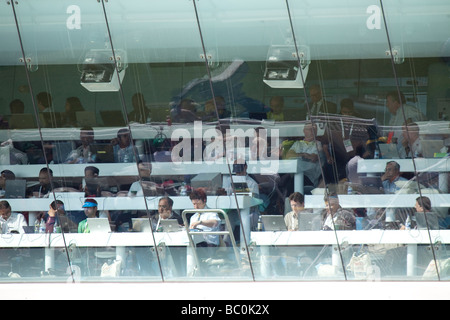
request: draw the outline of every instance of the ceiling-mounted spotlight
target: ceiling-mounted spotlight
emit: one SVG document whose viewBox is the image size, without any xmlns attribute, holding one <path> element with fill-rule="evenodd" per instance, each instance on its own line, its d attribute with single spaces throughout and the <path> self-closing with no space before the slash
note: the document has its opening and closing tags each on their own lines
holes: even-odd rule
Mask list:
<svg viewBox="0 0 450 320">
<path fill-rule="evenodd" d="M 99 50 L 93 49 L 86 54 L 81 67 L 81 78 L 80 82 L 83 87 L 92 92 L 101 92 L 118 91 L 120 87 L 119 81 L 122 82 L 124 77 L 127 64 L 126 52 L 123 50 L 115 50 L 114 55 L 113 55 L 111 50 Z M 119 73 L 119 79 L 117 76 L 116 71 Z"/>
<path fill-rule="evenodd" d="M 302 73 L 303 75 L 303 79 L 306 79 L 310 62 L 310 58 L 309 47 L 305 46 L 298 46 L 298 54 L 294 45 L 275 45 L 270 47 L 268 53 L 266 61 L 266 67 L 263 80 L 266 84 L 273 88 L 303 88 Z"/>
</svg>

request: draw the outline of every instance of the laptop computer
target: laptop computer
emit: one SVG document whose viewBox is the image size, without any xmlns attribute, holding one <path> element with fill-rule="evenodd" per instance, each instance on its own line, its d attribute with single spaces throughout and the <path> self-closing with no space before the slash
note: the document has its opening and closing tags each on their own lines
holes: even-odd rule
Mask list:
<svg viewBox="0 0 450 320">
<path fill-rule="evenodd" d="M 26 113 L 22 114 L 12 114 L 9 119 L 9 127 L 12 129 L 21 129 L 36 128 L 35 118 L 33 114 L 29 113 Z"/>
<path fill-rule="evenodd" d="M 178 220 L 174 219 L 167 219 L 165 220 L 160 220 L 160 226 L 162 227 L 162 231 L 165 232 L 176 232 L 181 230 L 179 225 Z"/>
<path fill-rule="evenodd" d="M 434 154 L 436 153 L 440 153 L 440 151 L 444 146 L 444 141 L 442 140 L 421 140 L 420 142 L 422 149 L 422 156 L 425 158 L 434 158 Z"/>
<path fill-rule="evenodd" d="M 298 230 L 301 231 L 317 231 L 321 230 L 321 221 L 320 214 L 310 213 L 300 213 L 298 216 Z"/>
<path fill-rule="evenodd" d="M 122 111 L 118 110 L 103 110 L 105 111 L 100 111 L 100 115 L 102 119 L 104 126 L 113 127 L 124 126 L 125 124 L 124 115 L 123 117 Z"/>
<path fill-rule="evenodd" d="M 35 233 L 35 227 L 33 226 L 23 226 L 24 233 L 28 234 L 33 233 Z"/>
<path fill-rule="evenodd" d="M 110 224 L 108 218 L 87 218 L 87 224 L 91 233 L 106 233 L 111 232 L 111 229 Z"/>
<path fill-rule="evenodd" d="M 247 183 L 246 180 L 246 176 L 242 176 L 234 175 L 233 174 L 232 179 L 236 194 L 249 194 L 251 193 Z"/>
<path fill-rule="evenodd" d="M 439 226 L 438 217 L 436 213 L 430 212 L 426 213 L 426 219 L 425 217 L 425 213 L 423 212 L 416 212 L 415 215 L 418 230 L 419 229 L 425 229 L 429 228 L 431 230 L 438 230 Z M 427 225 L 427 220 L 428 222 L 428 228 Z"/>
<path fill-rule="evenodd" d="M 132 225 L 133 225 L 132 229 L 137 232 L 151 232 L 152 230 L 151 225 L 150 227 L 150 222 L 148 218 L 132 218 Z"/>
<path fill-rule="evenodd" d="M 26 180 L 18 179 L 14 180 L 6 180 L 5 185 L 5 194 L 4 198 L 10 199 L 17 198 L 25 198 L 26 188 Z"/>
<path fill-rule="evenodd" d="M 98 163 L 114 163 L 114 154 L 113 147 L 111 144 L 107 143 L 98 143 L 90 145 L 90 149 L 93 155 L 95 155 L 95 162 Z"/>
<path fill-rule="evenodd" d="M 384 193 L 382 187 L 382 182 L 380 177 L 374 176 L 361 176 L 360 178 L 361 186 L 361 190 L 354 190 L 360 192 L 363 194 L 380 194 Z"/>
<path fill-rule="evenodd" d="M 380 144 L 378 145 L 380 150 L 380 155 L 382 159 L 396 159 L 400 158 L 399 153 L 397 148 L 397 144 L 392 144 Z"/>
<path fill-rule="evenodd" d="M 261 216 L 265 231 L 286 231 L 287 229 L 284 219 L 285 218 L 281 215 L 263 215 Z"/>
</svg>

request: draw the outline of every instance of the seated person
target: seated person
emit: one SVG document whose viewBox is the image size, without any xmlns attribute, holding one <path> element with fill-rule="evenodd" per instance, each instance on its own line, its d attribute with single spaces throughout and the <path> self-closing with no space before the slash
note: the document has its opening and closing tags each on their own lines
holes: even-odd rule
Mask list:
<svg viewBox="0 0 450 320">
<path fill-rule="evenodd" d="M 170 113 L 171 119 L 174 123 L 190 123 L 196 121 L 201 119 L 196 115 L 196 109 L 197 105 L 193 100 L 189 99 L 184 99 L 178 104 L 174 105 L 171 109 Z"/>
<path fill-rule="evenodd" d="M 299 216 L 303 212 L 310 212 L 309 210 L 305 210 L 304 196 L 303 194 L 298 192 L 293 192 L 289 197 L 290 204 L 292 211 L 286 214 L 284 218 L 288 231 L 298 231 L 299 227 L 298 223 L 299 221 Z"/>
<path fill-rule="evenodd" d="M 323 152 L 322 143 L 314 138 L 317 136 L 317 124 L 306 123 L 303 130 L 305 135 L 303 140 L 297 141 L 291 146 L 290 150 L 286 153 L 286 158 L 298 158 L 304 161 L 303 168 L 304 166 L 304 173 L 315 186 L 317 186 L 321 175 L 321 168 L 319 159 Z"/>
<path fill-rule="evenodd" d="M 131 111 L 128 115 L 128 120 L 131 122 L 143 123 L 147 123 L 148 119 L 150 119 L 150 111 L 146 106 L 145 100 L 143 94 L 141 93 L 135 93 L 132 97 L 132 101 L 133 111 Z"/>
<path fill-rule="evenodd" d="M 40 170 L 39 175 L 39 184 L 29 188 L 27 192 L 28 196 L 31 197 L 43 198 L 48 197 L 53 190 L 53 189 L 60 188 L 60 186 L 57 182 L 53 181 L 53 171 L 45 167 Z"/>
<path fill-rule="evenodd" d="M 239 160 L 235 160 L 233 166 L 233 175 L 240 177 L 245 177 L 245 181 L 248 187 L 248 191 L 255 195 L 259 195 L 259 187 L 256 181 L 247 174 L 247 167 L 248 169 L 247 163 Z M 228 175 L 224 175 L 222 185 L 223 190 L 220 190 L 219 194 L 224 192 L 228 195 L 233 195 L 233 185 L 231 181 L 231 177 Z M 233 182 L 237 182 L 233 180 Z"/>
<path fill-rule="evenodd" d="M 339 198 L 335 193 L 330 195 L 325 195 L 325 209 L 323 215 L 323 219 L 322 230 L 356 230 L 356 218 L 353 212 L 349 210 L 342 208 L 339 203 Z"/>
<path fill-rule="evenodd" d="M 219 215 L 215 212 L 198 212 L 191 216 L 189 224 L 189 229 L 197 229 L 203 231 L 219 231 L 220 220 Z M 207 209 L 206 203 L 207 201 L 207 196 L 205 192 L 200 189 L 195 189 L 189 196 L 191 201 L 193 205 L 195 210 L 202 209 Z M 219 244 L 219 235 L 204 235 L 202 241 L 196 243 L 196 247 L 217 247 Z"/>
<path fill-rule="evenodd" d="M 61 200 L 54 200 L 50 205 L 46 215 L 41 217 L 45 222 L 45 233 L 61 233 L 61 230 L 67 233 L 72 230 L 76 230 L 77 226 L 75 222 L 69 219 L 65 220 L 66 221 L 61 221 L 60 216 L 67 216 L 65 211 L 64 204 Z"/>
<path fill-rule="evenodd" d="M 342 100 L 341 99 L 340 105 L 341 109 L 340 110 L 340 114 L 346 116 L 360 117 L 358 113 L 356 112 L 354 108 L 354 104 L 352 99 L 347 98 Z"/>
<path fill-rule="evenodd" d="M 412 158 L 414 155 L 414 158 L 423 156 L 422 146 L 420 138 L 419 126 L 415 123 L 410 123 L 402 127 L 402 137 L 403 137 L 401 146 L 399 150 L 399 154 L 400 158 Z M 440 150 L 436 150 L 437 153 Z"/>
<path fill-rule="evenodd" d="M 119 163 L 130 163 L 135 162 L 135 154 L 138 154 L 132 142 L 130 132 L 128 128 L 124 128 L 119 130 L 117 134 L 117 138 L 112 140 L 114 156 L 114 162 Z"/>
<path fill-rule="evenodd" d="M 381 176 L 382 184 L 385 193 L 388 194 L 393 194 L 397 192 L 400 188 L 401 187 L 397 186 L 395 182 L 400 181 L 407 181 L 407 179 L 401 176 L 400 173 L 400 166 L 397 162 L 393 161 L 390 161 L 386 163 L 385 171 L 383 175 Z"/>
<path fill-rule="evenodd" d="M 178 214 L 172 211 L 173 204 L 173 200 L 169 197 L 164 197 L 159 200 L 158 207 L 158 214 L 151 217 L 152 227 L 154 231 L 160 231 L 160 221 L 163 220 L 173 219 L 177 220 L 179 225 L 182 226 L 184 225 L 182 217 Z"/>
<path fill-rule="evenodd" d="M 81 221 L 78 225 L 78 233 L 90 233 L 89 227 L 87 223 L 87 218 L 107 218 L 111 220 L 108 212 L 107 211 L 103 211 L 99 212 L 98 209 L 98 204 L 96 200 L 94 199 L 86 199 L 82 207 L 86 216 L 86 219 Z"/>
<path fill-rule="evenodd" d="M 270 99 L 270 109 L 271 109 L 267 114 L 267 119 L 270 120 L 280 121 L 284 121 L 284 111 L 283 113 L 284 105 L 284 98 L 280 96 L 275 96 Z"/>
<path fill-rule="evenodd" d="M 96 161 L 96 155 L 92 153 L 90 146 L 94 143 L 94 132 L 92 127 L 84 127 L 80 129 L 80 137 L 81 145 L 77 148 L 71 152 L 70 152 L 65 161 L 65 163 L 92 163 Z"/>
<path fill-rule="evenodd" d="M 145 162 L 139 161 L 138 166 L 138 168 L 139 180 L 132 183 L 128 192 L 128 196 L 143 196 L 144 194 L 143 190 L 142 189 L 142 184 L 147 182 L 151 182 L 150 178 L 152 170 L 152 164 L 149 162 Z"/>
<path fill-rule="evenodd" d="M 0 174 L 0 197 L 4 197 L 5 192 L 6 188 L 6 181 L 9 180 L 15 180 L 15 175 L 12 171 L 8 170 L 3 170 Z"/>
<path fill-rule="evenodd" d="M 0 216 L 1 232 L 2 234 L 13 233 L 26 233 L 23 227 L 27 227 L 27 223 L 24 216 L 19 213 L 13 212 L 10 205 L 8 201 L 4 200 L 0 202 Z"/>
</svg>

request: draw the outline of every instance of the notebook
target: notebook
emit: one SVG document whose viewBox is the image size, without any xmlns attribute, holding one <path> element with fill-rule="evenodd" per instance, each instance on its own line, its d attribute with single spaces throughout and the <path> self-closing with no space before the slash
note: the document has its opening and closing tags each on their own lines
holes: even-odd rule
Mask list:
<svg viewBox="0 0 450 320">
<path fill-rule="evenodd" d="M 281 215 L 263 215 L 261 216 L 265 231 L 286 231 L 287 229 L 284 219 L 285 218 Z"/>
<path fill-rule="evenodd" d="M 382 159 L 398 159 L 399 157 L 399 153 L 397 148 L 397 144 L 378 144 L 379 147 L 381 155 L 380 155 Z"/>
<path fill-rule="evenodd" d="M 165 232 L 176 232 L 181 230 L 179 225 L 178 220 L 174 219 L 167 219 L 165 220 L 160 220 L 160 226 L 162 227 L 162 231 Z"/>
<path fill-rule="evenodd" d="M 5 185 L 5 195 L 4 197 L 8 199 L 19 198 L 25 198 L 26 188 L 26 180 L 17 179 L 15 180 L 6 180 Z"/>
<path fill-rule="evenodd" d="M 321 230 L 321 219 L 319 214 L 311 213 L 300 213 L 298 216 L 298 223 L 299 231 L 317 231 Z"/>
<path fill-rule="evenodd" d="M 438 216 L 434 213 L 430 212 L 426 214 L 426 219 L 425 217 L 425 213 L 421 212 L 416 212 L 415 215 L 418 230 L 419 229 L 425 229 L 429 228 L 431 230 L 438 230 L 439 228 Z M 428 222 L 428 227 L 427 226 L 427 220 Z"/>
<path fill-rule="evenodd" d="M 150 222 L 148 218 L 132 218 L 132 225 L 133 225 L 132 229 L 137 232 L 151 232 L 152 230 L 150 224 Z"/>
<path fill-rule="evenodd" d="M 111 232 L 111 229 L 110 224 L 108 218 L 87 218 L 87 224 L 91 233 L 106 233 Z"/>
<path fill-rule="evenodd" d="M 374 176 L 362 176 L 361 175 L 360 180 L 362 186 L 361 190 L 356 190 L 354 191 L 359 191 L 363 194 L 380 194 L 384 193 L 383 189 L 382 188 L 382 182 L 380 177 Z"/>
</svg>

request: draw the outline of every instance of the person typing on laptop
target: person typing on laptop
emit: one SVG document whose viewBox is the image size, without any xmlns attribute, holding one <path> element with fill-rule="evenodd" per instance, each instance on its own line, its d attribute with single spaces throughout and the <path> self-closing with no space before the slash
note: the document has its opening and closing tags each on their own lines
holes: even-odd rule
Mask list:
<svg viewBox="0 0 450 320">
<path fill-rule="evenodd" d="M 108 218 L 110 221 L 109 213 L 107 212 L 99 212 L 98 209 L 98 204 L 96 200 L 88 198 L 89 199 L 86 199 L 82 207 L 86 216 L 86 219 L 81 221 L 78 225 L 78 233 L 90 233 L 90 230 L 86 220 L 89 218 Z"/>
<path fill-rule="evenodd" d="M 152 224 L 154 228 L 154 230 L 159 231 L 160 229 L 160 224 L 161 220 L 164 220 L 173 219 L 177 220 L 179 225 L 182 226 L 183 222 L 182 217 L 178 214 L 172 211 L 173 204 L 173 200 L 169 197 L 163 197 L 159 200 L 158 207 L 158 214 L 151 217 Z"/>
<path fill-rule="evenodd" d="M 299 229 L 299 217 L 301 213 L 305 211 L 304 202 L 304 196 L 303 194 L 298 192 L 293 192 L 289 197 L 290 204 L 292 211 L 286 214 L 284 218 L 288 231 L 298 231 Z"/>
</svg>

